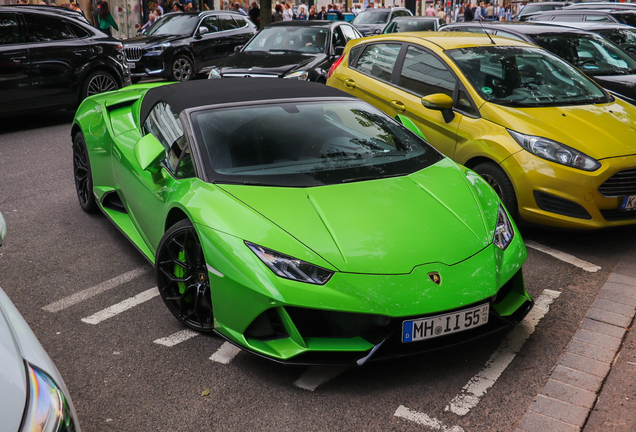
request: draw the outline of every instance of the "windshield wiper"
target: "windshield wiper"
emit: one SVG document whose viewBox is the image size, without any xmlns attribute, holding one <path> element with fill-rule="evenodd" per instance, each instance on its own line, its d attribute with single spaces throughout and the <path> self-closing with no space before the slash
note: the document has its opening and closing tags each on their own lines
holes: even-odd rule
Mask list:
<svg viewBox="0 0 636 432">
<path fill-rule="evenodd" d="M 284 49 L 270 49 L 269 52 L 281 52 L 286 53 L 297 52 L 296 50 Z"/>
</svg>

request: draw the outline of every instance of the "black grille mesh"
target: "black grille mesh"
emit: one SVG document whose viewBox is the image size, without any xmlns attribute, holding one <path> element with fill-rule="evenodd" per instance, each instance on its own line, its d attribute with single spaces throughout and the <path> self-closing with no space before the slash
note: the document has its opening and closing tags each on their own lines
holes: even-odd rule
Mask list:
<svg viewBox="0 0 636 432">
<path fill-rule="evenodd" d="M 612 176 L 601 185 L 598 189 L 599 193 L 605 197 L 611 197 L 636 195 L 636 169 L 631 169 L 627 170 L 621 171 Z"/>
<path fill-rule="evenodd" d="M 553 195 L 535 190 L 534 195 L 536 201 L 539 208 L 545 211 L 576 218 L 585 219 L 592 219 L 591 215 L 587 211 L 587 210 L 579 204 Z"/>
</svg>

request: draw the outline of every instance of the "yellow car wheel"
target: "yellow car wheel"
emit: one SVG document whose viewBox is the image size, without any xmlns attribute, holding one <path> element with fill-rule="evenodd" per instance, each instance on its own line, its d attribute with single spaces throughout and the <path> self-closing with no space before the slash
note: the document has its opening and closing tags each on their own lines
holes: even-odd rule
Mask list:
<svg viewBox="0 0 636 432">
<path fill-rule="evenodd" d="M 477 173 L 493 188 L 504 204 L 511 216 L 518 222 L 518 204 L 514 188 L 506 173 L 497 164 L 490 162 L 484 162 L 475 166 L 473 170 Z"/>
</svg>

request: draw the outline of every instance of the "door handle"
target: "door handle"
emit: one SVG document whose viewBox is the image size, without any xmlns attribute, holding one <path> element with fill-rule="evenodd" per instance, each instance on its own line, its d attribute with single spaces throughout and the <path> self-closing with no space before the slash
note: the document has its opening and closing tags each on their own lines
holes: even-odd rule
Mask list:
<svg viewBox="0 0 636 432">
<path fill-rule="evenodd" d="M 20 56 L 18 57 L 12 57 L 11 60 L 12 62 L 17 63 L 21 63 L 23 59 L 24 60 L 27 58 L 24 56 Z"/>
<path fill-rule="evenodd" d="M 83 55 L 86 53 L 86 50 L 76 50 L 78 51 L 74 51 L 74 54 L 78 56 L 82 56 Z"/>
<path fill-rule="evenodd" d="M 354 89 L 356 86 L 356 84 L 354 80 L 349 78 L 344 80 L 344 84 L 347 88 Z"/>
<path fill-rule="evenodd" d="M 396 110 L 402 112 L 406 111 L 406 107 L 403 103 L 399 101 L 394 100 L 392 101 L 391 102 L 391 106 Z"/>
</svg>

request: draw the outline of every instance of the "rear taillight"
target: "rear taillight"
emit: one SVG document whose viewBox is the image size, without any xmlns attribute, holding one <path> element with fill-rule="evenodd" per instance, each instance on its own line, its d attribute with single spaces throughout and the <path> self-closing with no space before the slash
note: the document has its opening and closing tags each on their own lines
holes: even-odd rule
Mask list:
<svg viewBox="0 0 636 432">
<path fill-rule="evenodd" d="M 328 73 L 328 78 L 330 78 L 333 73 L 342 62 L 343 61 L 345 57 L 343 53 L 334 63 L 333 63 Z"/>
</svg>

